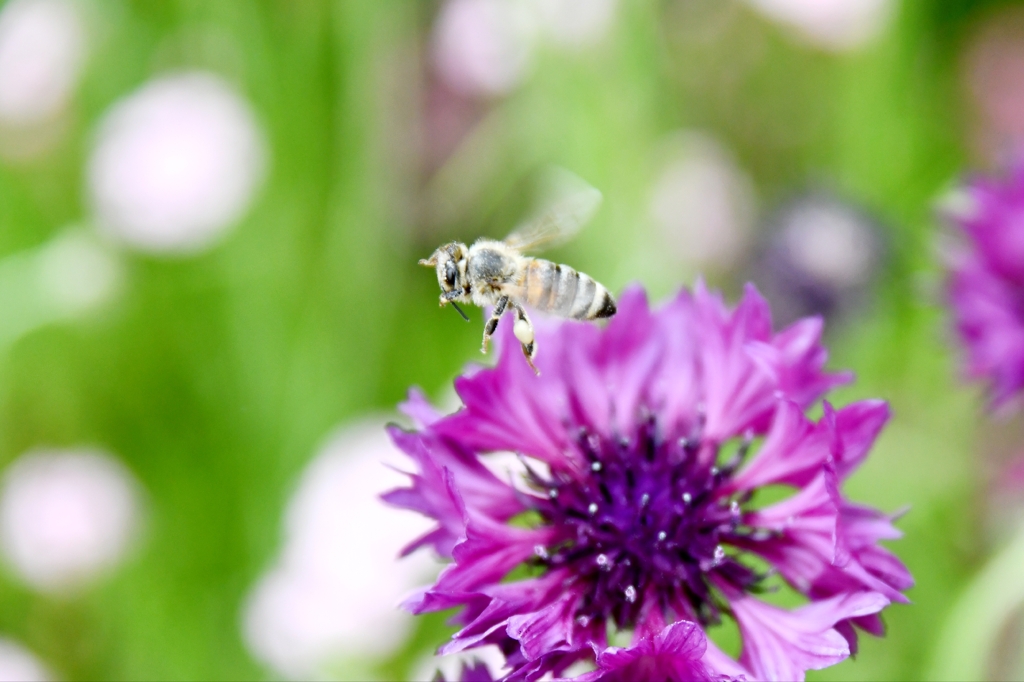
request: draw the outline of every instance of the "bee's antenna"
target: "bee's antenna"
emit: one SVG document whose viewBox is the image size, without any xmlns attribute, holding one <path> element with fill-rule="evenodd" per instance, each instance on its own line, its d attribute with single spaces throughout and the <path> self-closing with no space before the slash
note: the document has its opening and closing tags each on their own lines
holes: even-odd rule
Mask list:
<svg viewBox="0 0 1024 682">
<path fill-rule="evenodd" d="M 466 314 L 453 300 L 451 304 L 456 311 L 460 314 L 465 321 L 469 322 L 470 318 Z"/>
</svg>

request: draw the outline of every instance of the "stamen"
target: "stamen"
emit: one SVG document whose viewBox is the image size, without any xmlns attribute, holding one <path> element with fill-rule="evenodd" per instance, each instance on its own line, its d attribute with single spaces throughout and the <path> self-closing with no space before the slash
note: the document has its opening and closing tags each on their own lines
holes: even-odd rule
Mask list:
<svg viewBox="0 0 1024 682">
<path fill-rule="evenodd" d="M 706 449 L 697 435 L 660 441 L 656 436 L 657 426 L 653 421 L 642 425 L 634 438 L 619 437 L 609 440 L 581 430 L 576 446 L 589 465 L 575 477 L 567 471 L 535 476 L 533 482 L 548 498 L 537 502 L 537 510 L 550 527 L 564 532 L 548 546 L 533 551 L 547 567 L 564 567 L 574 571 L 575 579 L 593 583 L 575 616 L 580 625 L 594 624 L 594 619 L 605 619 L 627 629 L 634 627 L 641 616 L 638 595 L 652 593 L 663 604 L 688 604 L 689 617 L 706 624 L 719 621 L 723 602 L 719 590 L 723 584 L 740 591 L 751 591 L 762 577 L 726 553 L 722 543 L 732 538 L 751 537 L 751 531 L 741 529 L 744 497 L 719 495 L 719 486 L 732 475 L 732 469 L 713 467 L 713 461 L 702 461 L 693 455 Z"/>
</svg>

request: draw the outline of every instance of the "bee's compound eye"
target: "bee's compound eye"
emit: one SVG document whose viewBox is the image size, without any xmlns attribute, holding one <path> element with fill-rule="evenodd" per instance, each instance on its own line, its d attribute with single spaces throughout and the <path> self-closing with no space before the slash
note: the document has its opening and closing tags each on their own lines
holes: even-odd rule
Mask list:
<svg viewBox="0 0 1024 682">
<path fill-rule="evenodd" d="M 457 270 L 455 264 L 451 261 L 447 261 L 445 268 L 445 275 L 446 281 L 449 287 L 454 287 L 457 275 Z"/>
</svg>

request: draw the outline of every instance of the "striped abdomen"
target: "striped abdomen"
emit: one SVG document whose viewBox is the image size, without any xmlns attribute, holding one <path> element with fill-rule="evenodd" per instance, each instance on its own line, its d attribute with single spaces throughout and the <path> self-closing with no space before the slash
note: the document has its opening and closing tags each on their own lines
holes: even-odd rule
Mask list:
<svg viewBox="0 0 1024 682">
<path fill-rule="evenodd" d="M 580 320 L 589 320 L 609 317 L 615 314 L 616 308 L 614 300 L 606 288 L 585 274 L 578 272 L 569 266 L 556 264 L 542 259 L 530 259 L 524 267 L 522 280 L 514 297 L 537 309 L 557 315 Z"/>
</svg>

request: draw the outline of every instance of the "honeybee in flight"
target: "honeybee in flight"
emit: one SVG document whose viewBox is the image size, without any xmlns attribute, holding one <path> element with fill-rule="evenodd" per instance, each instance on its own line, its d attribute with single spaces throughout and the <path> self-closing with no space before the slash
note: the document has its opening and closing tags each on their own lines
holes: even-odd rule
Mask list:
<svg viewBox="0 0 1024 682">
<path fill-rule="evenodd" d="M 511 309 L 515 317 L 513 331 L 531 368 L 539 374 L 533 362 L 536 352 L 533 326 L 524 308 L 524 304 L 553 315 L 580 320 L 592 320 L 611 317 L 616 311 L 615 301 L 606 288 L 587 275 L 566 265 L 527 256 L 525 252 L 567 241 L 593 216 L 602 199 L 599 190 L 589 187 L 557 202 L 535 219 L 518 228 L 503 241 L 481 238 L 468 247 L 462 242 L 450 242 L 435 250 L 430 258 L 420 260 L 418 264 L 435 268 L 441 290 L 440 305 L 450 304 L 468 321 L 468 317 L 456 304 L 460 302 L 481 306 L 494 305 L 493 312 L 485 324 L 481 352 L 486 353 L 490 337 L 494 334 L 503 314 Z"/>
</svg>

